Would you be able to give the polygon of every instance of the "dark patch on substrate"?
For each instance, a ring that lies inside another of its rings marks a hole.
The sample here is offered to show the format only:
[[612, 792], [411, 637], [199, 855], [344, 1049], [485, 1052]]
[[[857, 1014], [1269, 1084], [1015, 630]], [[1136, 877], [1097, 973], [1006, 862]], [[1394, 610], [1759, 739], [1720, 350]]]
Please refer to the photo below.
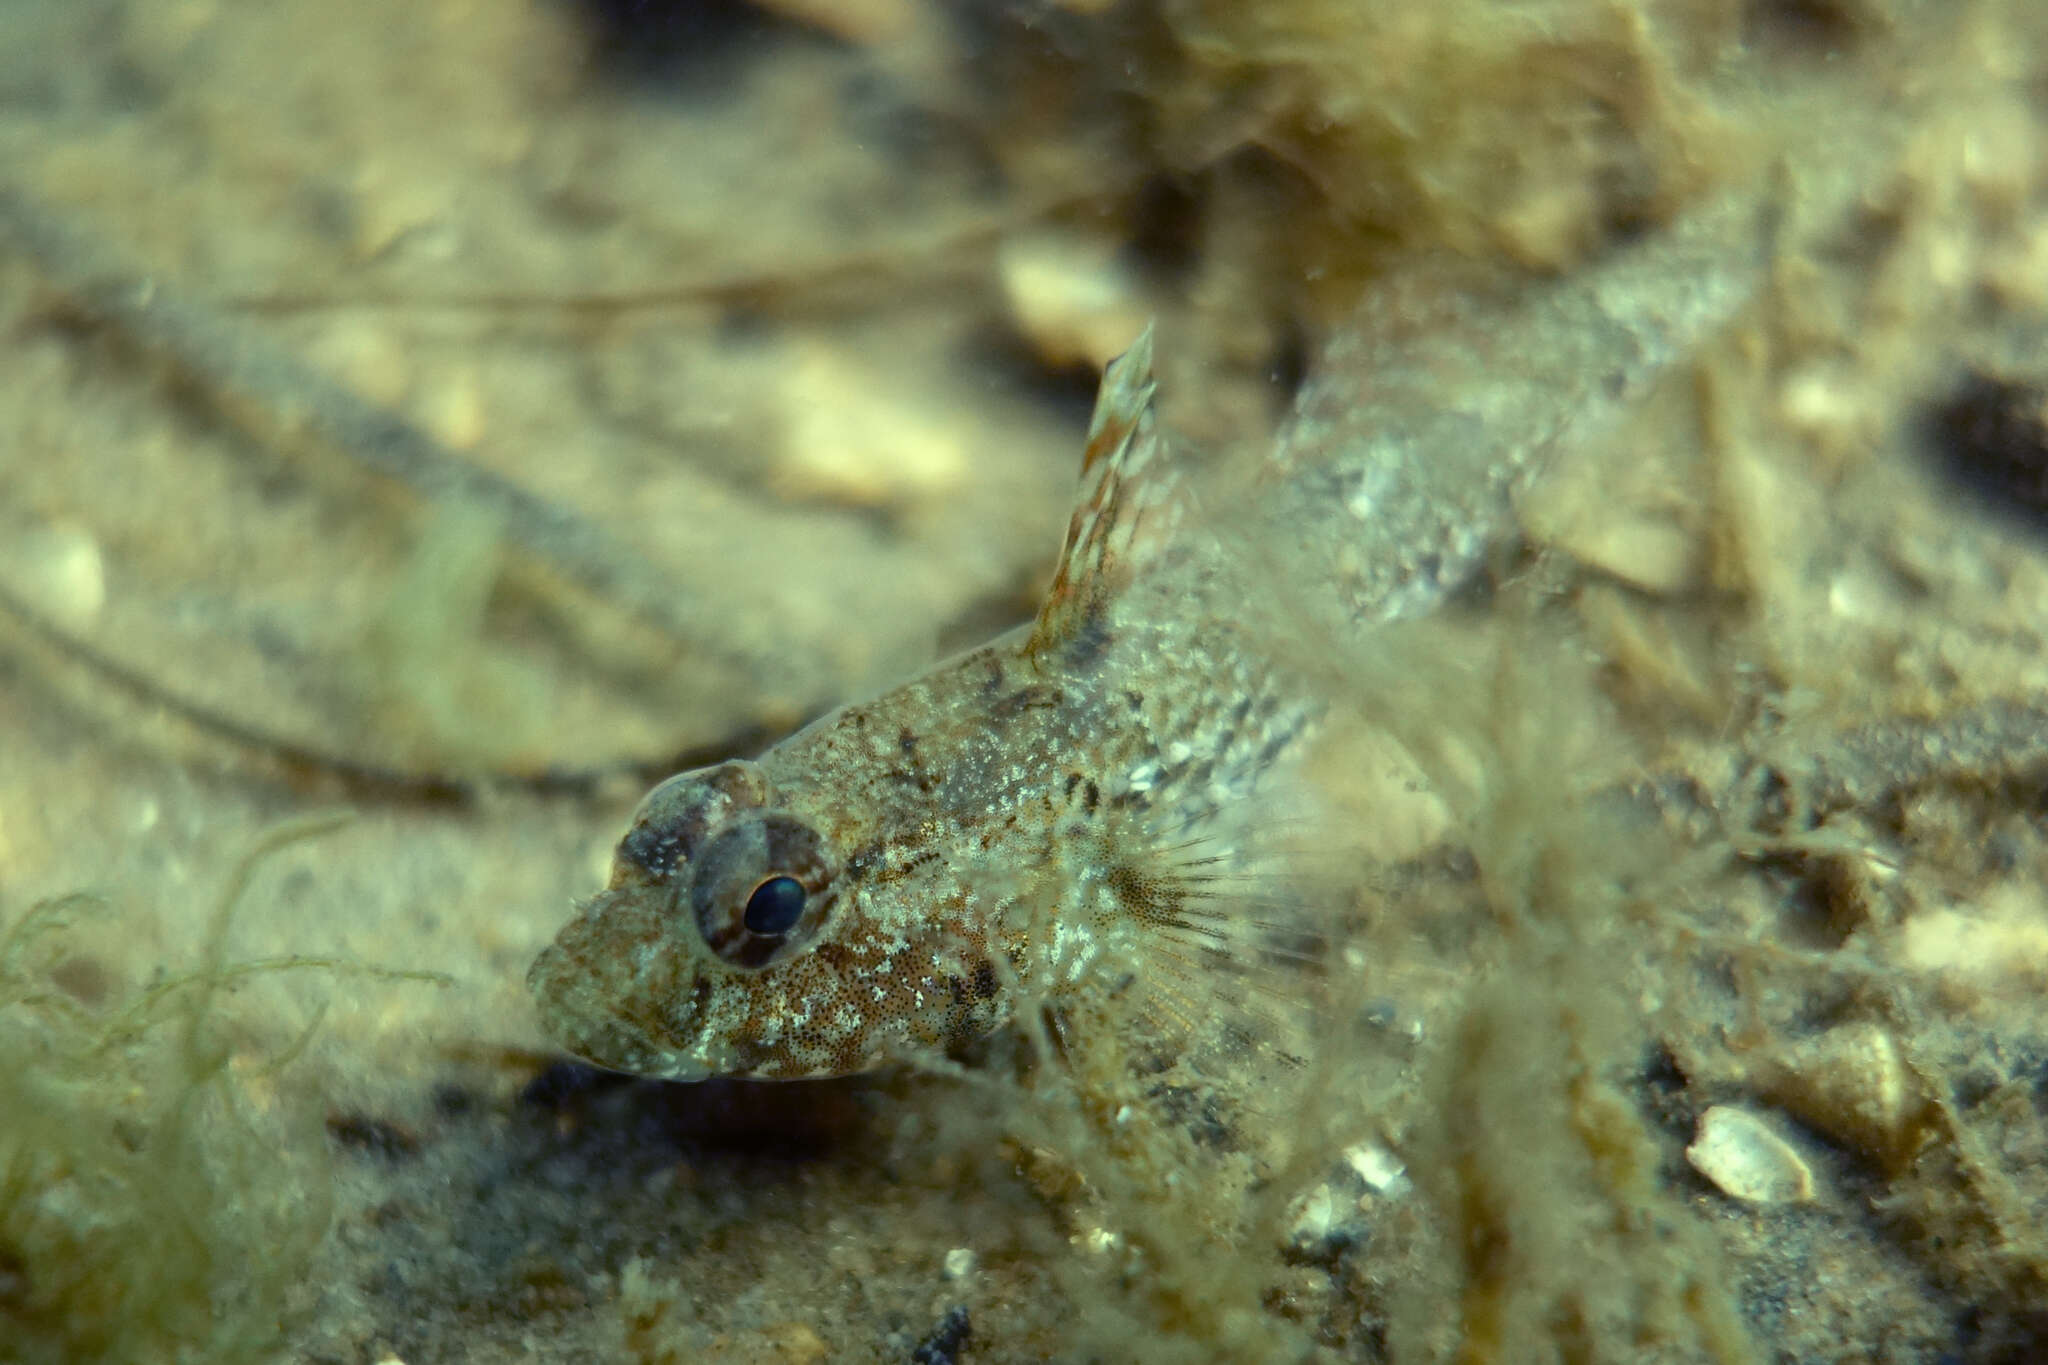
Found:
[[359, 1113], [337, 1113], [328, 1114], [324, 1125], [330, 1138], [346, 1149], [394, 1163], [416, 1156], [422, 1145], [419, 1135], [399, 1123]]
[[1774, 48], [1811, 59], [1836, 60], [1855, 48], [1881, 24], [1881, 19], [1859, 0], [1751, 0], [1742, 16], [1746, 40], [1754, 46]]
[[913, 1350], [910, 1357], [911, 1365], [957, 1365], [960, 1351], [973, 1337], [969, 1311], [963, 1306], [956, 1305], [948, 1309], [934, 1328]]
[[596, 77], [611, 84], [659, 96], [727, 95], [751, 61], [793, 42], [830, 43], [827, 35], [784, 19], [767, 9], [731, 0], [709, 3], [698, 0], [567, 0], [567, 7], [582, 24]]
[[1923, 442], [1941, 474], [1983, 504], [2037, 532], [2048, 532], [2048, 387], [2020, 384], [1974, 371], [1927, 406], [1921, 421]]
[[727, 1217], [737, 1192], [746, 1191], [749, 1206], [772, 1207], [821, 1161], [860, 1160], [874, 1148], [860, 1081], [822, 1081], [797, 1084], [724, 1080], [689, 1084], [643, 1079], [564, 1060], [544, 1068], [497, 1110], [500, 1123], [473, 1126], [468, 1141], [424, 1144], [417, 1159], [389, 1164], [378, 1202], [363, 1214], [390, 1255], [380, 1258], [360, 1285], [386, 1348], [405, 1358], [432, 1357], [452, 1326], [505, 1346], [540, 1322], [591, 1310], [591, 1286], [616, 1278], [634, 1258], [673, 1259]]
[[858, 1079], [810, 1081], [801, 1084], [719, 1078], [690, 1084], [634, 1077], [564, 1060], [541, 1071], [518, 1095], [521, 1109], [551, 1118], [565, 1145], [587, 1147], [587, 1155], [608, 1169], [621, 1159], [632, 1166], [726, 1152], [796, 1163], [823, 1157], [839, 1147], [859, 1126], [862, 1112], [856, 1098], [863, 1087]]

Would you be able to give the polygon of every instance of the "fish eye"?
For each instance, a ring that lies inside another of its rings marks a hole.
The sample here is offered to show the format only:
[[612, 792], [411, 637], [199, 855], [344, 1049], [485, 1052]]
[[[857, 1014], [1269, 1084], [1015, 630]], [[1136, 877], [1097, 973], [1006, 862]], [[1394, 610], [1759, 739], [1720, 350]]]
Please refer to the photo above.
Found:
[[766, 936], [782, 936], [794, 927], [801, 918], [805, 905], [806, 893], [801, 883], [789, 875], [777, 875], [760, 883], [749, 896], [742, 917], [744, 927], [751, 933]]
[[838, 866], [827, 841], [805, 821], [789, 812], [770, 810], [733, 819], [711, 833], [686, 866], [680, 906], [693, 916], [704, 945], [724, 964], [756, 971], [802, 952], [826, 922], [836, 901]]

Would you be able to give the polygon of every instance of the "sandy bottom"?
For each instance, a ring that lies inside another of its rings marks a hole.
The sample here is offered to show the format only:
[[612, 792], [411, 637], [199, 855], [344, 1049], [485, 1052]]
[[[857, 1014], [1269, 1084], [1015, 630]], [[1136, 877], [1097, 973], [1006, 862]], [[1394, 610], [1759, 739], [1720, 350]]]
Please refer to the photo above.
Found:
[[[1846, 1360], [2000, 1362], [2048, 1357], [2048, 243], [2048, 38], [2030, 4], [1531, 5], [1475, 25], [1473, 6], [944, 5], [928, 0], [740, 5], [4, 1], [0, 21], [0, 1115], [0, 1358], [48, 1361]], [[1326, 691], [1338, 719], [1295, 777], [1328, 817], [1293, 866], [1330, 918], [1318, 962], [1279, 992], [1314, 1014], [1286, 1051], [1181, 1053], [1143, 1019], [1114, 1017], [1062, 1067], [1000, 1037], [955, 1074], [669, 1087], [570, 1066], [539, 1034], [521, 982], [654, 776], [760, 744], [1031, 615], [1063, 531], [1097, 366], [1158, 316], [1163, 417], [1210, 475], [1255, 462], [1359, 281], [1462, 259], [1494, 280], [1558, 279], [1728, 182], [1783, 180], [1780, 265], [1747, 314], [1518, 506], [1523, 543], [1436, 620], [1358, 643], [1304, 635], [1275, 581], [1272, 649]]]

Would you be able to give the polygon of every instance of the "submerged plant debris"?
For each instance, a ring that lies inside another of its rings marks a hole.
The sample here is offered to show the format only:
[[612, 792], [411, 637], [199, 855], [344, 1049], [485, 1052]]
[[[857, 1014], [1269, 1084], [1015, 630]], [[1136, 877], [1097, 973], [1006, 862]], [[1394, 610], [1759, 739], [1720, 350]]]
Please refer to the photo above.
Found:
[[[2048, 1354], [2048, 558], [2030, 496], [2048, 366], [2048, 15], [2029, 2], [1648, 3], [768, 0], [721, 15], [689, 4], [12, 4], [0, 20], [0, 734], [0, 1359], [406, 1361], [2022, 1361]], [[1110, 991], [1082, 1035], [1040, 1012], [915, 1065], [820, 1081], [660, 1084], [570, 1065], [550, 1048], [522, 987], [528, 962], [593, 886], [648, 783], [678, 768], [748, 757], [826, 708], [876, 693], [1029, 618], [1053, 577], [1099, 368], [1155, 317], [1159, 420], [1236, 575], [1233, 628], [1326, 716], [1278, 798], [1231, 811], [1261, 854], [1234, 907], [1259, 927], [1260, 969]], [[1758, 277], [1727, 316], [1499, 502], [1506, 531], [1439, 565], [1452, 594], [1419, 620], [1347, 632], [1300, 590], [1331, 510], [1280, 427], [1354, 419], [1353, 382], [1526, 413], [1533, 360], [1433, 361], [1457, 320], [1586, 279], [1728, 196], [1753, 198]], [[263, 833], [340, 798], [358, 819], [244, 864]], [[238, 971], [234, 965], [397, 963], [450, 978], [443, 991], [343, 969]], [[1275, 480], [1302, 492], [1280, 517], [1237, 517]]]
[[109, 977], [101, 948], [111, 907], [86, 894], [35, 903], [0, 924], [0, 1105], [7, 1117], [0, 1141], [0, 1333], [8, 1358], [34, 1362], [253, 1361], [272, 1359], [307, 1306], [302, 1281], [329, 1223], [330, 1193], [324, 1155], [276, 1104], [272, 1083], [308, 1041], [306, 1035], [261, 1059], [240, 1057], [221, 1006], [223, 993], [248, 973], [338, 966], [317, 961], [227, 962], [220, 949], [251, 872], [265, 853], [330, 821], [279, 829], [235, 869], [225, 892], [195, 923], [206, 933], [203, 957], [142, 989], [125, 989]]

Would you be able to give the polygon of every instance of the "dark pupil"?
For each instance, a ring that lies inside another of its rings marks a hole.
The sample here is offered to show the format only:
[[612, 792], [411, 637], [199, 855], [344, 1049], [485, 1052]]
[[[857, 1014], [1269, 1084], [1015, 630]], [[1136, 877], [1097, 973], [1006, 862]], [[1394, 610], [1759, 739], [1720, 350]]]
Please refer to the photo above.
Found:
[[803, 912], [806, 894], [801, 884], [792, 877], [784, 875], [770, 878], [756, 887], [750, 896], [743, 913], [743, 922], [746, 930], [759, 935], [782, 935], [795, 926]]

